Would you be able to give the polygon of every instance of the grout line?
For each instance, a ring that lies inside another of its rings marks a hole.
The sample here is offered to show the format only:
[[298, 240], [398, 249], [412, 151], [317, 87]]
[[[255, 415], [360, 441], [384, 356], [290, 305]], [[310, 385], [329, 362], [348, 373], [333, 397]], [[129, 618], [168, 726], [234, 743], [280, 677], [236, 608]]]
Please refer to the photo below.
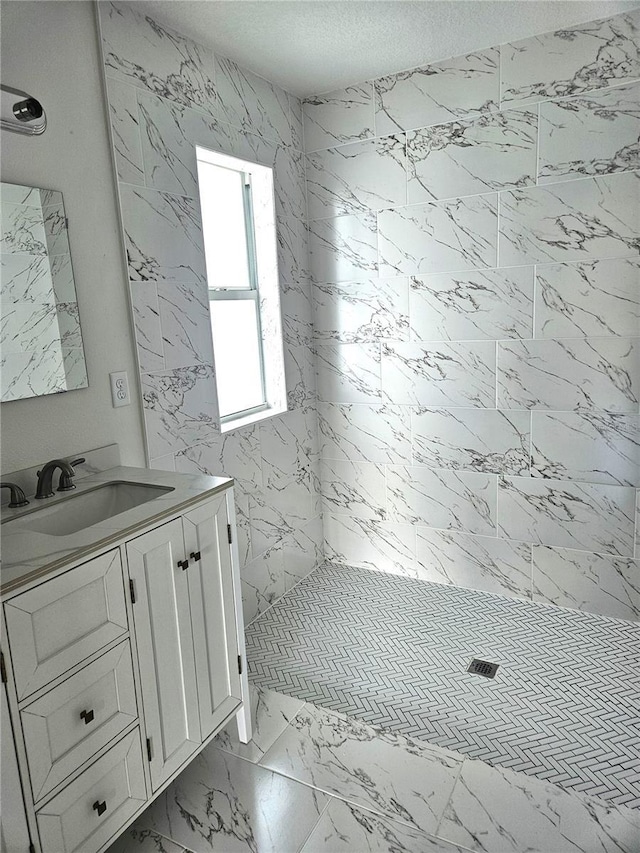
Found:
[[372, 119], [373, 139], [383, 138], [378, 136], [377, 132], [376, 103], [376, 93], [375, 80], [370, 80], [372, 81], [367, 81], [371, 87], [371, 97], [372, 115]]
[[495, 408], [497, 411], [500, 407], [499, 406], [498, 394], [499, 388], [499, 345], [500, 341], [498, 338], [495, 342], [495, 359], [494, 382], [494, 386]]
[[[266, 614], [277, 604], [300, 584], [321, 567], [319, 563], [305, 575], [298, 580], [298, 581], [279, 597], [270, 603], [268, 607], [261, 611], [250, 621], [244, 624], [245, 630], [257, 620]], [[282, 546], [284, 540], [280, 540], [278, 544], [270, 547], [266, 549], [258, 555], [252, 555], [252, 562], [268, 552]], [[309, 521], [315, 521], [317, 518], [322, 516], [322, 513], [319, 514]], [[283, 566], [283, 579], [284, 577], [284, 564]], [[242, 580], [242, 568], [240, 574]]]
[[329, 794], [328, 800], [325, 806], [321, 811], [316, 821], [312, 826], [310, 831], [302, 843], [298, 848], [298, 853], [302, 853], [304, 848], [316, 829], [335, 798], [335, 797]]
[[[362, 139], [356, 137], [343, 141], [336, 140], [333, 144], [310, 150], [308, 153], [320, 153], [336, 148], [359, 143], [365, 141], [380, 140], [403, 133], [409, 135], [434, 128], [463, 123], [469, 124], [491, 117], [496, 117], [506, 112], [519, 111], [537, 112], [543, 104], [577, 100], [605, 95], [611, 91], [627, 86], [640, 86], [640, 78], [633, 78], [609, 86], [586, 90], [582, 92], [567, 96], [536, 99], [535, 98], [503, 102], [495, 111], [479, 108], [469, 108], [462, 117], [453, 117], [447, 120], [441, 120], [416, 126], [403, 127], [399, 125], [389, 132], [379, 134], [374, 130], [374, 135]], [[149, 95], [186, 109], [196, 109], [168, 99], [147, 90], [132, 87]], [[224, 119], [220, 120], [236, 129], [254, 136], [260, 136], [254, 131], [248, 131]], [[282, 145], [271, 137], [259, 137], [264, 140]], [[375, 102], [375, 85], [372, 96]], [[210, 118], [212, 114], [202, 113]], [[376, 112], [374, 104], [374, 121]]]
[[433, 835], [436, 837], [441, 838], [443, 837], [438, 835], [448, 807], [452, 800], [461, 775], [464, 763], [468, 760], [461, 752], [462, 759], [459, 766], [451, 792], [446, 802], [435, 828]]
[[[536, 144], [536, 186], [542, 186], [540, 182], [540, 139], [541, 117], [541, 105], [537, 104], [537, 121]], [[549, 186], [549, 184], [544, 184], [544, 186]]]
[[[348, 216], [362, 216], [373, 213], [393, 212], [409, 208], [425, 207], [429, 205], [444, 205], [469, 199], [486, 198], [493, 195], [498, 195], [498, 207], [502, 196], [507, 194], [537, 192], [553, 192], [554, 188], [563, 186], [611, 179], [615, 181], [631, 175], [640, 175], [640, 168], [597, 175], [573, 177], [541, 184], [532, 184], [520, 187], [515, 185], [509, 188], [498, 188], [486, 190], [482, 192], [451, 196], [420, 202], [409, 203], [402, 205], [389, 205], [382, 208], [355, 207], [351, 210], [341, 212], [332, 216], [315, 217], [309, 221], [314, 222], [332, 220]], [[546, 263], [563, 263], [561, 261], [554, 260]], [[595, 259], [587, 257], [584, 262]], [[627, 257], [636, 257], [636, 255], [630, 255]]]
[[534, 594], [534, 582], [533, 578], [534, 566], [533, 550], [536, 543], [530, 543], [530, 556], [529, 560], [530, 566], [530, 599], [532, 602], [535, 601]]

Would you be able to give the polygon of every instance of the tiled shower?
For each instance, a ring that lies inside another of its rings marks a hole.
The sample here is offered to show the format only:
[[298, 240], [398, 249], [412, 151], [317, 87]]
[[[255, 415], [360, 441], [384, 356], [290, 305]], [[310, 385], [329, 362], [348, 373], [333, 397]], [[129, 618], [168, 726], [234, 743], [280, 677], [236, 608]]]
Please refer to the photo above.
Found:
[[638, 74], [638, 13], [481, 51], [309, 99], [304, 105], [311, 271], [313, 280], [326, 559], [629, 619], [638, 618], [640, 578], [634, 556], [634, 502], [639, 473], [638, 395], [640, 267], [637, 260], [640, 187], [637, 174], [640, 86], [627, 81]]
[[[639, 12], [487, 49], [301, 100], [123, 4], [101, 4], [100, 15], [107, 89], [142, 386], [148, 454], [152, 467], [231, 474], [236, 480], [246, 620], [251, 621], [324, 560], [629, 619], [640, 614], [640, 579], [636, 555], [636, 492], [639, 476], [638, 400], [640, 395], [638, 223], [640, 219], [637, 142], [640, 114]], [[194, 148], [197, 144], [274, 166], [288, 413], [222, 436], [218, 432]]]

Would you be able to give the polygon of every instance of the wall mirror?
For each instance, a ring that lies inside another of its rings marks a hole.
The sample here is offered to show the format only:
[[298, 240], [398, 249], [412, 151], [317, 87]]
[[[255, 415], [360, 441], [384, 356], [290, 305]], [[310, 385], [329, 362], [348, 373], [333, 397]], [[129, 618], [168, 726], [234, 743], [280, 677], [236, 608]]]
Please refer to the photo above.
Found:
[[58, 191], [0, 183], [0, 382], [2, 402], [74, 390], [88, 386], [85, 359], [62, 193]]

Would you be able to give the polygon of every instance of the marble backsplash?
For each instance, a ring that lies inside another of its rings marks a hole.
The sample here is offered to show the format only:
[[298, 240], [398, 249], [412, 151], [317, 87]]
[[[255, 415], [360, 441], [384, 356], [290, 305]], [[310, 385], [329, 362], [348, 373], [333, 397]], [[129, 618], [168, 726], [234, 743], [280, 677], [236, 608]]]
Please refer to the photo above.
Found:
[[492, 48], [306, 99], [303, 104], [326, 558], [337, 564], [345, 563], [630, 619], [640, 619], [640, 560], [636, 515], [640, 470], [639, 398], [640, 393], [640, 10]]

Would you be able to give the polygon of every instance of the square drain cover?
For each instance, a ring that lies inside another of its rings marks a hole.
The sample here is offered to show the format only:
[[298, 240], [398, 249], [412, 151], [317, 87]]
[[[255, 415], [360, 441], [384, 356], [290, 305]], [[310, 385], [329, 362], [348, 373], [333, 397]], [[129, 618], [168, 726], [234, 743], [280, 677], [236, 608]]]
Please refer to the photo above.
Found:
[[499, 666], [498, 664], [485, 661], [478, 659], [473, 659], [467, 670], [469, 672], [473, 674], [478, 674], [488, 678], [493, 679]]

